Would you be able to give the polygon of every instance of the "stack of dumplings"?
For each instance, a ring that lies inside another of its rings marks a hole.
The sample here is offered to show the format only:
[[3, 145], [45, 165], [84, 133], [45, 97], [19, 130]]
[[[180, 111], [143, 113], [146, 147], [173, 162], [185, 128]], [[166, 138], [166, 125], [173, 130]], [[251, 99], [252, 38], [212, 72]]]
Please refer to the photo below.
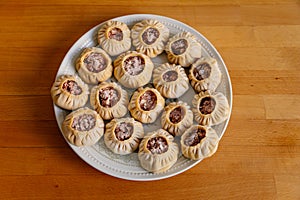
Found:
[[[170, 30], [161, 22], [154, 19], [145, 19], [134, 24], [131, 29], [125, 23], [118, 21], [108, 21], [101, 26], [97, 33], [98, 46], [83, 48], [74, 65], [77, 73], [60, 75], [55, 81], [51, 89], [51, 94], [53, 101], [58, 107], [69, 111], [62, 124], [62, 133], [70, 144], [77, 146], [88, 146], [96, 144], [103, 137], [105, 146], [115, 154], [124, 155], [136, 152], [141, 165], [146, 170], [153, 173], [161, 173], [171, 168], [176, 162], [181, 153], [186, 159], [199, 160], [212, 156], [216, 152], [220, 138], [213, 127], [228, 120], [230, 112], [228, 100], [224, 94], [216, 91], [221, 81], [222, 75], [216, 59], [203, 56], [201, 45], [195, 36], [188, 32], [181, 32], [174, 35], [170, 35]], [[191, 86], [196, 93], [191, 100], [191, 105], [178, 99], [186, 93]], [[148, 133], [144, 132], [144, 124], [150, 124], [160, 120], [161, 127], [154, 131]], [[165, 56], [169, 62], [155, 65], [152, 59], [158, 56]], [[180, 139], [179, 145], [175, 141], [175, 136]]]

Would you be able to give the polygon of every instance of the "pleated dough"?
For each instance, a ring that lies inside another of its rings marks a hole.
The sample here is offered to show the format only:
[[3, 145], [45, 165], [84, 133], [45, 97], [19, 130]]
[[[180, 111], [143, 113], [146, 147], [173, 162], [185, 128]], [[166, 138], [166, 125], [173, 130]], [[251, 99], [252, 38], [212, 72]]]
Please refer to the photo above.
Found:
[[70, 143], [75, 145], [78, 146], [87, 146], [95, 144], [103, 135], [104, 131], [104, 123], [102, 119], [98, 114], [97, 112], [86, 107], [85, 107], [72, 112], [68, 115], [66, 117], [62, 125], [62, 131], [65, 137]]
[[177, 98], [183, 95], [189, 88], [189, 82], [186, 74], [183, 68], [179, 65], [178, 65], [166, 63], [159, 66], [160, 67], [154, 69], [153, 74], [153, 83], [155, 87], [164, 97], [169, 98]]
[[134, 25], [131, 31], [132, 42], [134, 47], [136, 47], [136, 51], [143, 53], [152, 58], [155, 57], [163, 52], [166, 43], [169, 37], [169, 29], [161, 23], [159, 21], [151, 19], [147, 19], [137, 23]]
[[169, 105], [165, 107], [161, 119], [162, 128], [166, 130], [171, 134], [174, 136], [179, 136], [183, 134], [183, 132], [193, 124], [193, 114], [189, 107], [185, 102], [180, 101], [178, 102], [173, 102], [169, 104]]
[[131, 48], [131, 44], [130, 31], [128, 27], [125, 23], [117, 21], [108, 21], [99, 29], [98, 34], [98, 42], [103, 49], [110, 55], [115, 56], [122, 53], [127, 51]]
[[210, 90], [213, 91], [217, 88], [221, 81], [221, 72], [218, 66], [216, 59], [209, 57], [203, 57], [196, 61], [192, 66], [189, 73], [189, 79], [191, 80], [191, 84], [194, 89], [198, 92], [206, 90]]
[[225, 121], [229, 116], [230, 109], [229, 106], [227, 98], [221, 93], [219, 92], [215, 92], [207, 90], [208, 91], [203, 92], [199, 92], [201, 93], [195, 95], [192, 101], [193, 107], [192, 111], [193, 111], [195, 119], [199, 124], [209, 126], [216, 125], [221, 123]]
[[116, 83], [112, 82], [108, 83], [109, 82], [103, 82], [97, 86], [94, 86], [91, 91], [90, 100], [91, 105], [100, 115], [103, 119], [108, 120], [109, 120], [113, 118], [119, 118], [124, 116], [127, 112], [128, 100], [128, 96], [127, 92], [123, 89]]
[[84, 81], [89, 84], [97, 84], [101, 82], [105, 81], [112, 76], [113, 69], [112, 65], [112, 61], [109, 55], [103, 50], [99, 48], [93, 47], [89, 48], [87, 48], [83, 51], [78, 59], [77, 58], [76, 65], [76, 69], [79, 75], [82, 79]]
[[51, 90], [51, 95], [53, 100], [56, 105], [62, 108], [69, 110], [74, 110], [76, 109], [84, 106], [88, 100], [89, 91], [88, 89], [88, 85], [85, 84], [78, 76], [68, 75], [63, 75], [59, 77], [58, 77], [56, 81], [54, 82], [52, 87]]
[[157, 173], [163, 172], [171, 168], [176, 162], [178, 157], [179, 149], [177, 144], [173, 140], [173, 136], [163, 129], [158, 130], [153, 132], [148, 133], [141, 142], [139, 146], [138, 158], [142, 167], [148, 171], [152, 172]]
[[167, 52], [167, 57], [170, 63], [178, 64], [184, 67], [188, 67], [193, 63], [199, 58], [201, 57], [201, 50], [202, 48], [200, 44], [195, 36], [188, 32], [181, 32], [170, 38], [165, 48], [166, 54]]
[[150, 58], [144, 54], [136, 52], [137, 51], [129, 51], [125, 53], [120, 55], [114, 62], [114, 75], [117, 80], [124, 86], [128, 88], [137, 88], [143, 86], [149, 82], [152, 76], [152, 73], [154, 66]]
[[133, 118], [143, 123], [153, 123], [157, 118], [163, 109], [165, 104], [165, 100], [157, 90], [153, 88], [149, 88], [147, 87], [145, 88], [138, 88], [138, 90], [134, 92], [134, 93], [131, 98], [128, 108]]
[[135, 151], [138, 147], [140, 143], [140, 142], [144, 136], [144, 132], [143, 127], [141, 123], [136, 121], [132, 118], [122, 118], [118, 119], [114, 119], [109, 122], [106, 126], [106, 130], [104, 136], [104, 141], [107, 147], [113, 152], [117, 154], [124, 155], [129, 154]]
[[184, 133], [181, 137], [181, 142], [180, 140], [182, 154], [186, 157], [193, 160], [197, 160], [206, 158], [212, 156], [216, 151], [218, 147], [219, 139], [219, 138], [216, 132], [213, 128], [199, 125], [194, 125], [184, 132]]

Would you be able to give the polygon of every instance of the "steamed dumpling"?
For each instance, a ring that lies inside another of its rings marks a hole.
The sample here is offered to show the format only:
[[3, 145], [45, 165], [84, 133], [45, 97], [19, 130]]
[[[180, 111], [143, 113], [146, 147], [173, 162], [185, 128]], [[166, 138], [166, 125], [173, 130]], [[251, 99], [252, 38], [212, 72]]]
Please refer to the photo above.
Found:
[[89, 146], [94, 144], [99, 141], [99, 139], [103, 136], [104, 130], [104, 123], [102, 119], [98, 114], [97, 112], [86, 107], [85, 108], [81, 108], [68, 114], [63, 122], [62, 127], [62, 131], [65, 137], [70, 143], [75, 145], [78, 146]]
[[54, 82], [52, 87], [51, 90], [51, 95], [53, 100], [56, 105], [62, 108], [69, 110], [74, 110], [78, 108], [82, 107], [87, 103], [88, 99], [89, 92], [88, 87], [78, 76], [68, 75], [62, 75]]
[[131, 48], [131, 44], [130, 31], [128, 27], [125, 23], [117, 21], [108, 21], [99, 29], [98, 34], [98, 42], [103, 49], [111, 56], [115, 56], [127, 51]]
[[186, 157], [193, 160], [198, 160], [206, 158], [212, 156], [216, 151], [218, 147], [219, 139], [219, 138], [214, 129], [210, 127], [207, 127], [199, 125], [194, 125], [187, 129], [181, 137], [181, 142], [180, 140], [182, 154]]
[[195, 36], [188, 32], [181, 32], [170, 38], [165, 48], [166, 54], [167, 52], [167, 57], [170, 63], [178, 64], [184, 67], [188, 67], [193, 63], [199, 58], [201, 57], [201, 50], [202, 48], [200, 44]]
[[161, 118], [161, 122], [163, 129], [167, 130], [168, 132], [174, 136], [178, 136], [182, 135], [183, 132], [193, 124], [193, 114], [186, 102], [178, 101], [180, 102], [173, 102], [164, 108], [164, 111]]
[[198, 60], [193, 64], [190, 70], [189, 75], [189, 79], [191, 80], [191, 84], [194, 89], [198, 92], [209, 90], [213, 91], [217, 88], [221, 81], [221, 72], [219, 69], [216, 59], [210, 57], [208, 58], [205, 57]]
[[166, 43], [169, 37], [169, 29], [161, 23], [159, 21], [151, 19], [147, 19], [137, 23], [134, 25], [131, 31], [132, 40], [133, 44], [136, 48], [136, 51], [143, 53], [152, 58], [155, 57], [163, 52]]
[[156, 173], [163, 172], [167, 170], [173, 166], [176, 162], [178, 157], [179, 149], [177, 144], [173, 140], [173, 136], [163, 129], [159, 129], [159, 130], [148, 133], [141, 142], [139, 147], [138, 158], [142, 167], [148, 171]]
[[105, 82], [103, 82], [97, 86], [93, 87], [91, 92], [90, 99], [91, 106], [98, 112], [103, 119], [108, 120], [115, 118], [120, 118], [124, 116], [127, 112], [128, 100], [128, 96], [127, 92], [123, 89], [116, 83], [110, 82], [112, 83]]
[[120, 118], [118, 119], [114, 119], [109, 122], [106, 126], [106, 130], [104, 136], [104, 141], [106, 146], [114, 153], [123, 155], [132, 153], [133, 152], [137, 149], [140, 143], [140, 142], [144, 136], [144, 132], [143, 127], [141, 123], [136, 121], [132, 118]]
[[136, 52], [137, 51], [128, 51], [128, 52], [121, 54], [114, 62], [114, 75], [117, 80], [124, 86], [128, 88], [137, 88], [143, 86], [149, 82], [152, 76], [152, 72], [154, 67], [154, 65], [149, 57], [144, 54]]
[[154, 69], [153, 76], [153, 83], [155, 87], [162, 95], [163, 96], [167, 98], [177, 98], [183, 95], [189, 88], [189, 82], [186, 74], [184, 70], [181, 66], [173, 64], [166, 63]]
[[131, 98], [128, 108], [133, 118], [143, 123], [153, 123], [157, 118], [163, 109], [165, 104], [165, 100], [157, 90], [153, 88], [149, 88], [147, 87], [145, 88], [138, 88], [138, 90], [134, 92], [134, 93]]
[[112, 62], [110, 56], [103, 50], [99, 48], [93, 47], [89, 48], [87, 48], [83, 51], [78, 59], [77, 58], [76, 65], [76, 69], [79, 75], [83, 80], [84, 81], [89, 84], [97, 84], [101, 82], [105, 81], [112, 76], [113, 69], [112, 64]]
[[204, 92], [200, 92], [200, 93], [195, 95], [192, 101], [193, 107], [192, 111], [193, 111], [195, 118], [195, 119], [199, 124], [209, 126], [216, 125], [221, 123], [225, 121], [229, 117], [230, 109], [227, 98], [225, 97], [223, 93], [217, 92], [212, 92], [208, 90]]

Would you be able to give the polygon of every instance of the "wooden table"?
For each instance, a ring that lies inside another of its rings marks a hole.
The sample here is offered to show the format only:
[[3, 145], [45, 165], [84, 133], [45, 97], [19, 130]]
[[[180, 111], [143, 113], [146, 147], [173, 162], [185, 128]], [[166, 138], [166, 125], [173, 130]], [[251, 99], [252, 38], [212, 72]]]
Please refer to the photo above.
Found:
[[[300, 6], [299, 1], [289, 0], [282, 2], [278, 0], [255, 0], [177, 1], [164, 0], [154, 1], [64, 0], [41, 1], [33, 0], [9, 0], [0, 2], [0, 77], [0, 127], [0, 148], [1, 152], [0, 173], [0, 199], [130, 199], [300, 199]], [[79, 37], [95, 25], [111, 18], [134, 13], [150, 13], [167, 16], [181, 21], [195, 28], [210, 40], [221, 54], [228, 68], [232, 82], [234, 94], [232, 116], [227, 130], [215, 155], [182, 174], [164, 180], [147, 182], [137, 182], [118, 179], [100, 172], [91, 167], [78, 157], [69, 147], [62, 136], [55, 121], [50, 90], [60, 63], [68, 50]]]

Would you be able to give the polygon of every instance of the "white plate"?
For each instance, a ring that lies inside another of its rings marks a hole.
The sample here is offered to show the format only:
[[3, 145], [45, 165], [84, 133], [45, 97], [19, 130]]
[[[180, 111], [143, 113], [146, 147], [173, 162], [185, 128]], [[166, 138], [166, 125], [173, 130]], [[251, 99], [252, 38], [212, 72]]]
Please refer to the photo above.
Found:
[[[167, 178], [183, 172], [194, 166], [202, 160], [192, 161], [183, 157], [181, 153], [175, 165], [167, 171], [163, 173], [156, 174], [148, 172], [141, 168], [137, 157], [137, 153], [133, 153], [125, 156], [117, 155], [107, 149], [102, 138], [97, 144], [90, 147], [77, 147], [68, 143], [70, 146], [82, 159], [95, 168], [109, 175], [124, 179], [142, 181], [157, 180]], [[194, 29], [183, 23], [173, 19], [157, 15], [139, 14], [134, 15], [129, 15], [111, 19], [114, 20], [124, 22], [131, 28], [136, 23], [145, 19], [155, 19], [167, 26], [170, 30], [170, 37], [179, 32], [187, 31], [193, 34], [197, 37], [203, 48], [202, 55], [205, 57], [210, 56], [216, 59], [222, 74], [222, 80], [217, 90], [223, 93], [228, 98], [231, 113], [232, 101], [232, 91], [230, 79], [227, 69], [220, 55], [210, 42], [202, 35]], [[81, 37], [70, 49], [64, 58], [60, 66], [56, 77], [63, 74], [76, 74], [75, 67], [75, 62], [83, 49], [87, 47], [98, 46], [96, 37], [98, 29], [105, 21], [90, 30]], [[65, 117], [69, 112], [54, 105], [55, 116], [59, 127], [61, 130], [61, 125]], [[160, 118], [150, 125], [144, 125], [145, 133], [157, 129], [161, 127]], [[220, 138], [225, 132], [229, 119], [223, 123], [214, 127]], [[194, 93], [192, 87], [184, 96], [179, 99], [184, 101], [191, 105], [191, 103]], [[167, 62], [166, 55], [162, 54], [157, 58], [153, 59], [154, 64], [157, 66], [158, 64]], [[176, 142], [179, 143], [179, 138], [176, 138]]]

